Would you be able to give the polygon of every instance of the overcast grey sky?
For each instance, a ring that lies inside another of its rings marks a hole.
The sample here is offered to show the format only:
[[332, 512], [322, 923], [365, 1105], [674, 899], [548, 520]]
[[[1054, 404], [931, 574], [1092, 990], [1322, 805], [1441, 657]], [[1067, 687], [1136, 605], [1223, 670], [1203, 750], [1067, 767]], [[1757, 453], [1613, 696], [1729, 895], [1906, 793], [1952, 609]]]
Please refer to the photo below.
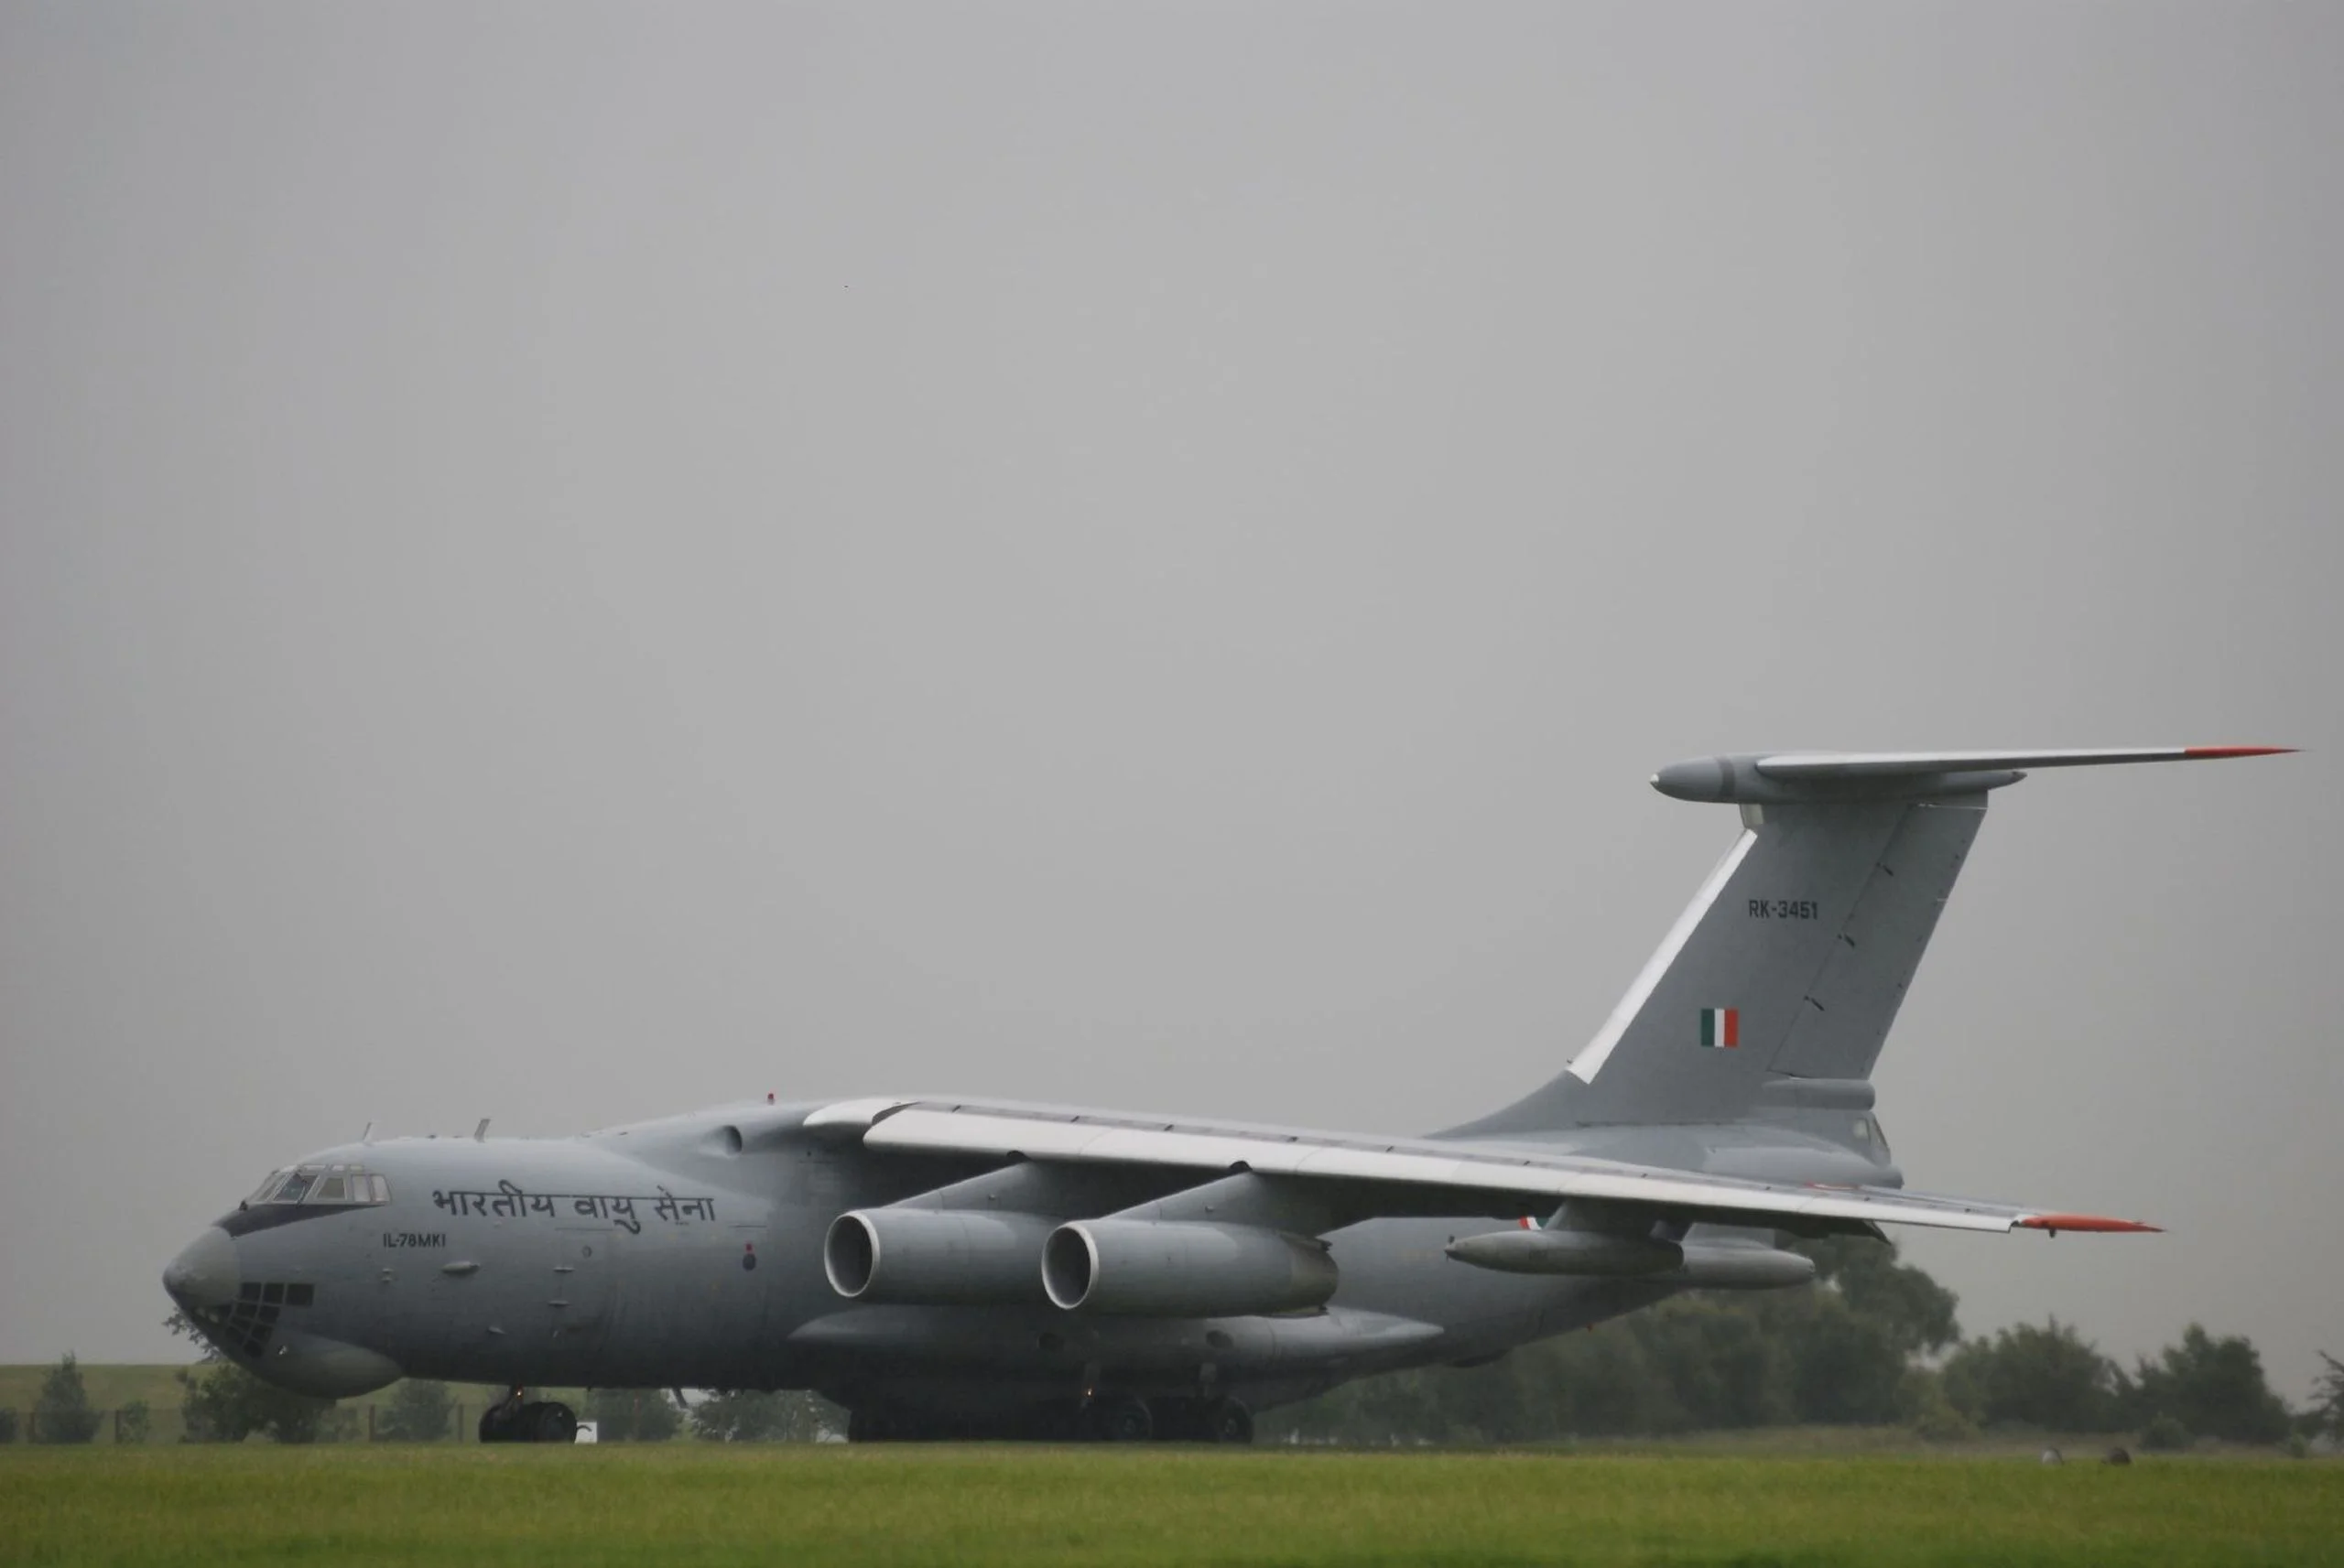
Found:
[[1644, 781], [1678, 756], [1743, 747], [2278, 742], [2311, 750], [2269, 762], [2044, 776], [2001, 796], [1879, 1071], [1883, 1120], [1915, 1185], [2151, 1217], [2162, 1238], [1926, 1238], [1911, 1251], [1960, 1292], [1969, 1330], [2056, 1313], [2127, 1357], [2204, 1322], [2256, 1337], [2291, 1400], [2344, 1336], [2338, 784], [2344, 430], [2344, 7], [2312, 5], [125, 5], [0, 4], [0, 1360], [165, 1357], [161, 1263], [273, 1163], [361, 1130], [560, 1133], [730, 1098], [946, 1088], [1410, 1132], [1466, 1119], [1544, 1081], [1592, 1033], [1735, 828], [1730, 811], [1664, 801]]

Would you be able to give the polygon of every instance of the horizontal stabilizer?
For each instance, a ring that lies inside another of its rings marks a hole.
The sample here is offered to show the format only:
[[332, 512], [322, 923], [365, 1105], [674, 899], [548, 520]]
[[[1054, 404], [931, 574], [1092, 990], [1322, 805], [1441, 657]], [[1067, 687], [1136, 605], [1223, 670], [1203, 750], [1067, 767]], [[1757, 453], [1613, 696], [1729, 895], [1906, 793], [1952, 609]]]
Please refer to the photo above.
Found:
[[2288, 753], [2293, 748], [2253, 746], [2182, 746], [2178, 747], [1890, 752], [1792, 752], [1729, 754], [1685, 761], [1662, 768], [1651, 780], [1655, 790], [1676, 798], [1697, 801], [1786, 802], [1982, 792], [2014, 783], [2035, 769], [2160, 762], [2214, 760]]
[[1926, 775], [1941, 773], [2174, 761], [2208, 760], [2286, 753], [2289, 747], [2202, 747], [2130, 748], [2055, 751], [1988, 751], [1856, 753], [1826, 752], [1785, 753], [1760, 757], [1754, 764], [1762, 773], [1774, 778], [1848, 778]]

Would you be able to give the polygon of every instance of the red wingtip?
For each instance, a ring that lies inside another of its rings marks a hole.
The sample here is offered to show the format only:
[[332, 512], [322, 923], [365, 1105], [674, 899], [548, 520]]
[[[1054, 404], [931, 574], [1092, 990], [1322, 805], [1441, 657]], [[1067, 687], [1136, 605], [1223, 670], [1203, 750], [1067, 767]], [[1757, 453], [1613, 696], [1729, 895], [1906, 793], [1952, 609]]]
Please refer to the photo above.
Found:
[[2209, 760], [2283, 754], [2293, 754], [2297, 749], [2290, 747], [2248, 746], [2194, 746], [2184, 748], [2184, 755], [2189, 760]]
[[2161, 1233], [2162, 1227], [2139, 1222], [2078, 1214], [2044, 1214], [2023, 1217], [2015, 1222], [2018, 1227], [2056, 1232], [2061, 1230], [2106, 1233]]

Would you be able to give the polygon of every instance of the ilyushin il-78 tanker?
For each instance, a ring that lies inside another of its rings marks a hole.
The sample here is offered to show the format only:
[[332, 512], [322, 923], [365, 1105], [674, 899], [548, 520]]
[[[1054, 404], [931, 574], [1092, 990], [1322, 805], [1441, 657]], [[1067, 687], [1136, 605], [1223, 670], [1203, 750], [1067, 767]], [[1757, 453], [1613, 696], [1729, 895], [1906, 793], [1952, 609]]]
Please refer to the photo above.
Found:
[[956, 1435], [1247, 1442], [1255, 1411], [1394, 1368], [1472, 1363], [1691, 1291], [1795, 1288], [1814, 1272], [1791, 1240], [1915, 1226], [1986, 1232], [2139, 1232], [2140, 1222], [1908, 1192], [1875, 1113], [1871, 1072], [1994, 792], [2041, 768], [2262, 755], [2275, 747], [2092, 751], [1734, 754], [1669, 765], [1651, 781], [1666, 796], [1735, 806], [1742, 829], [1602, 1025], [1549, 1084], [1469, 1124], [1412, 1139], [939, 1095], [789, 1104], [766, 1099], [562, 1139], [397, 1139], [333, 1147], [277, 1171], [167, 1266], [167, 1291], [224, 1355], [276, 1385], [320, 1396], [353, 1396], [405, 1376], [490, 1382], [515, 1390], [482, 1419], [483, 1440], [569, 1441], [574, 1412], [522, 1396], [526, 1386], [816, 1390], [847, 1408], [855, 1441]]

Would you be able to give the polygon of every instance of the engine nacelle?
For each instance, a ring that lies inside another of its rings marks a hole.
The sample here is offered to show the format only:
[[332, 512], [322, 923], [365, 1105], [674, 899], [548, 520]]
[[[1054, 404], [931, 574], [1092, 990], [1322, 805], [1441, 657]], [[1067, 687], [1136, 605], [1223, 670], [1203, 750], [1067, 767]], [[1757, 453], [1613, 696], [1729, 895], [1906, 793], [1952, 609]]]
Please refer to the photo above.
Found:
[[1040, 1216], [959, 1210], [885, 1207], [843, 1213], [830, 1226], [822, 1247], [825, 1272], [834, 1291], [846, 1299], [875, 1303], [974, 1305], [1036, 1303], [1039, 1295], [1038, 1264], [1055, 1221]]
[[1052, 1231], [1042, 1251], [1042, 1283], [1051, 1302], [1064, 1309], [1108, 1314], [1174, 1317], [1243, 1316], [1308, 1310], [1322, 1305], [1338, 1287], [1338, 1269], [1325, 1248], [1314, 1240], [1257, 1227], [1184, 1222], [1154, 1222], [1109, 1218], [1069, 1222]]

